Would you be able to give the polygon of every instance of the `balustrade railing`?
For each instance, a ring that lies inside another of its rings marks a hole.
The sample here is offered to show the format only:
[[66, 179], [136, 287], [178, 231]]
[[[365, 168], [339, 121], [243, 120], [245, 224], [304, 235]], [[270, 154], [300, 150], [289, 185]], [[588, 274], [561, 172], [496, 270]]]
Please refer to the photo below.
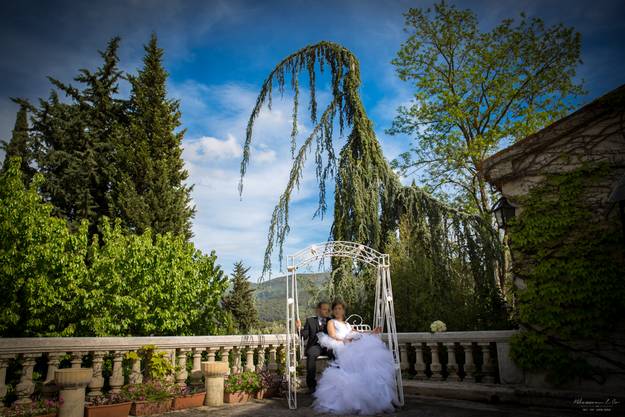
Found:
[[[267, 335], [142, 337], [0, 338], [0, 398], [5, 396], [10, 382], [14, 390], [17, 403], [28, 403], [37, 384], [42, 384], [43, 394], [54, 392], [54, 371], [62, 367], [91, 367], [93, 371], [92, 379], [87, 388], [87, 397], [100, 396], [105, 388], [111, 392], [118, 392], [125, 383], [142, 383], [141, 359], [128, 352], [138, 352], [144, 345], [154, 345], [157, 350], [166, 352], [173, 365], [177, 365], [177, 371], [171, 381], [183, 386], [187, 384], [201, 384], [201, 361], [221, 361], [229, 363], [229, 373], [236, 373], [246, 370], [267, 370], [275, 372], [279, 369], [279, 353], [285, 349], [286, 334]], [[477, 331], [472, 332], [414, 333], [398, 333], [398, 341], [400, 348], [401, 366], [407, 378], [436, 381], [448, 381], [472, 383], [516, 383], [517, 374], [508, 356], [509, 339], [516, 331]], [[6, 380], [10, 373], [13, 377], [11, 381]]]

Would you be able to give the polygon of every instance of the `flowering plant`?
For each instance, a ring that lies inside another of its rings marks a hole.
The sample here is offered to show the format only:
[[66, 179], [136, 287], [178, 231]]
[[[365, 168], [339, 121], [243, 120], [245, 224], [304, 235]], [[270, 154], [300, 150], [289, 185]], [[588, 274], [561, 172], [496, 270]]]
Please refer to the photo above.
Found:
[[260, 380], [260, 384], [261, 388], [266, 389], [272, 388], [278, 386], [280, 381], [279, 380], [275, 374], [267, 370], [263, 370], [258, 372], [258, 373]]
[[174, 396], [175, 388], [173, 384], [169, 384], [159, 381], [152, 380], [154, 381], [149, 381], [139, 384], [129, 384], [122, 387], [120, 395], [124, 398], [131, 401], [160, 401]]
[[181, 386], [175, 385], [174, 388], [173, 392], [175, 396], [183, 396], [195, 394], [201, 392], [205, 392], [205, 387], [201, 385], [197, 386]]
[[131, 400], [120, 394], [110, 393], [112, 394], [94, 397], [89, 399], [89, 403], [94, 406], [107, 405], [122, 403], [130, 401]]
[[63, 398], [60, 396], [58, 400], [44, 399], [34, 400], [30, 405], [17, 405], [13, 404], [11, 407], [3, 409], [0, 415], [4, 417], [31, 417], [44, 415], [58, 412], [58, 408], [63, 404]]
[[445, 323], [439, 320], [435, 320], [437, 321], [432, 322], [430, 326], [431, 332], [443, 332], [447, 330]]
[[253, 393], [260, 390], [261, 386], [261, 380], [260, 376], [256, 373], [252, 371], [245, 371], [241, 373], [229, 375], [225, 382], [224, 387], [226, 393], [243, 392]]

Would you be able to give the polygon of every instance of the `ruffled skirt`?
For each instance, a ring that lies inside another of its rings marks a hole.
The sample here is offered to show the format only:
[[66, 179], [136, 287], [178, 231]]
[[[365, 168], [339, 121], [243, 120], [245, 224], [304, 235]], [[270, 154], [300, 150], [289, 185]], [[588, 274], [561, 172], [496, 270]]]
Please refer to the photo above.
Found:
[[319, 341], [322, 346], [333, 350], [336, 359], [329, 364], [322, 374], [313, 395], [315, 399], [313, 403], [314, 409], [319, 412], [342, 414], [360, 414], [365, 415], [395, 411], [393, 404], [396, 397], [395, 367], [393, 355], [378, 335], [361, 334], [359, 339], [347, 344], [335, 340], [324, 334], [319, 334]]

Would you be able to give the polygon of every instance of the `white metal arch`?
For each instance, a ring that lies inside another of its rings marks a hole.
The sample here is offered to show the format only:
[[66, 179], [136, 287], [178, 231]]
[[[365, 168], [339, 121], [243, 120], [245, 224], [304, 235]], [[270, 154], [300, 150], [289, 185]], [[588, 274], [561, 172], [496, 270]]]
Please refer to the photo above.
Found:
[[386, 327], [387, 339], [387, 344], [394, 357], [396, 376], [396, 405], [404, 406], [404, 397], [395, 319], [390, 270], [389, 255], [381, 253], [365, 245], [347, 241], [329, 241], [310, 246], [288, 257], [286, 288], [286, 321], [287, 337], [286, 368], [288, 387], [288, 401], [290, 409], [297, 409], [297, 374], [296, 370], [298, 355], [302, 348], [300, 339], [297, 333], [296, 321], [300, 320], [298, 304], [297, 275], [298, 268], [327, 257], [348, 257], [369, 264], [377, 269], [376, 290], [374, 312], [373, 327]]

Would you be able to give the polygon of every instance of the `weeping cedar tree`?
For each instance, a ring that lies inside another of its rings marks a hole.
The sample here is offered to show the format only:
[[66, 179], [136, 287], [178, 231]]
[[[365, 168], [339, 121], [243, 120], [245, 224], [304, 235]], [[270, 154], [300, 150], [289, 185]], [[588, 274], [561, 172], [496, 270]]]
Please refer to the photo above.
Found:
[[8, 142], [3, 141], [0, 145], [5, 152], [5, 156], [2, 168], [5, 172], [8, 168], [8, 162], [11, 157], [21, 157], [21, 164], [20, 168], [22, 172], [25, 183], [29, 183], [35, 173], [35, 169], [29, 165], [33, 160], [32, 151], [32, 144], [29, 135], [27, 108], [22, 104], [17, 112], [15, 124], [10, 141]]
[[[412, 241], [417, 240], [424, 249], [422, 260], [432, 265], [428, 278], [445, 282], [451, 281], [454, 273], [462, 273], [472, 278], [475, 296], [491, 318], [498, 319], [505, 315], [495, 281], [502, 255], [498, 237], [488, 221], [479, 216], [461, 212], [444, 204], [416, 186], [404, 187], [383, 156], [381, 148], [362, 104], [358, 90], [360, 86], [359, 62], [349, 50], [335, 43], [323, 41], [306, 47], [287, 57], [276, 66], [264, 82], [248, 123], [241, 167], [241, 180], [238, 192], [243, 193], [243, 180], [249, 162], [254, 123], [265, 102], [271, 110], [272, 92], [275, 83], [282, 94], [289, 78], [294, 95], [290, 146], [293, 162], [288, 182], [272, 214], [265, 254], [263, 276], [271, 270], [271, 257], [275, 246], [278, 246], [280, 264], [283, 258], [283, 243], [289, 231], [289, 204], [293, 190], [300, 185], [307, 154], [313, 149], [319, 192], [318, 208], [314, 214], [323, 216], [326, 210], [326, 182], [331, 176], [335, 179], [334, 219], [330, 234], [333, 240], [355, 241], [383, 251], [398, 229], [400, 219], [407, 218], [413, 225]], [[370, 283], [374, 276], [373, 271], [361, 266], [353, 269], [351, 260], [333, 260], [333, 278], [327, 291], [332, 295], [340, 295], [353, 309], [370, 317], [373, 296]], [[302, 72], [307, 72], [310, 95], [309, 107], [312, 132], [298, 144], [299, 77]], [[322, 71], [329, 66], [331, 78], [331, 100], [319, 115], [316, 98], [316, 66]], [[352, 127], [347, 139], [337, 158], [333, 148], [334, 126], [337, 120], [340, 136], [346, 128]], [[450, 265], [455, 267], [453, 274]]]
[[[118, 98], [119, 83], [125, 78], [118, 66], [119, 60], [117, 54], [120, 40], [117, 36], [109, 42], [105, 51], [99, 53], [104, 63], [93, 72], [83, 68], [75, 79], [83, 88], [66, 85], [55, 79], [49, 79], [57, 89], [52, 91], [48, 100], [39, 100], [39, 107], [20, 101], [33, 115], [33, 140], [37, 165], [46, 179], [42, 190], [46, 199], [54, 205], [56, 214], [69, 220], [76, 229], [83, 218], [89, 220], [89, 231], [91, 235], [97, 232], [97, 226], [101, 217], [118, 218], [126, 230], [140, 234], [151, 228], [153, 237], [168, 232], [183, 236], [188, 240], [191, 236], [191, 220], [196, 209], [190, 207], [190, 188], [183, 183], [189, 177], [183, 166], [181, 142], [185, 131], [175, 132], [180, 124], [179, 102], [166, 98], [166, 82], [167, 74], [162, 65], [163, 50], [157, 46], [157, 36], [153, 35], [145, 49], [144, 64], [137, 76], [127, 75], [132, 87], [129, 100]], [[69, 102], [61, 102], [57, 90], [69, 97]]]
[[258, 313], [254, 301], [254, 290], [251, 285], [247, 274], [250, 268], [246, 268], [241, 261], [234, 263], [234, 269], [232, 275], [232, 286], [230, 291], [224, 298], [223, 303], [226, 310], [231, 313], [236, 323], [239, 333], [245, 334], [251, 329], [258, 324]]
[[468, 211], [487, 214], [493, 200], [483, 178], [478, 173], [483, 161], [505, 141], [513, 141], [526, 137], [569, 112], [575, 105], [573, 98], [583, 93], [582, 86], [574, 83], [576, 65], [580, 62], [580, 34], [560, 24], [548, 27], [538, 18], [528, 19], [522, 13], [518, 24], [507, 18], [489, 32], [480, 32], [475, 14], [469, 10], [460, 10], [442, 1], [431, 10], [411, 8], [405, 15], [405, 29], [409, 36], [401, 46], [393, 63], [399, 77], [416, 89], [412, 105], [400, 107], [388, 134], [402, 133], [414, 136], [413, 146], [391, 164], [405, 173], [419, 173], [424, 184], [438, 196], [451, 199]]

